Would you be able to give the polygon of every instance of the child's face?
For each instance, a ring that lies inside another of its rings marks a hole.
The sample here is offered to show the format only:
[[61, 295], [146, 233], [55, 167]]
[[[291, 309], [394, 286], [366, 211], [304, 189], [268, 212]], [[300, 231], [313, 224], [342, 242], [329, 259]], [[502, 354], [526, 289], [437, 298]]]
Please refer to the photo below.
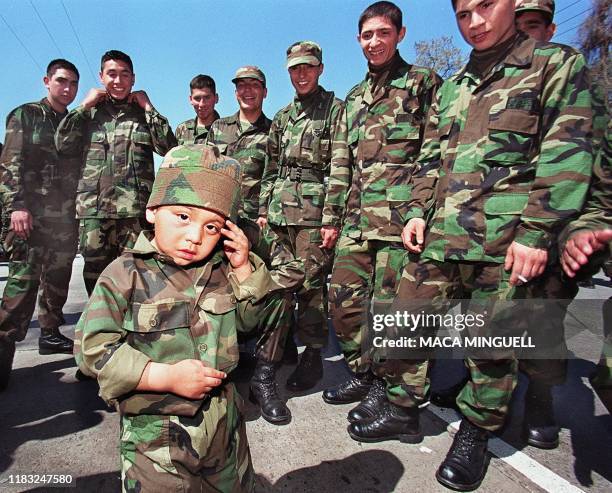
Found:
[[155, 226], [155, 234], [153, 242], [160, 252], [170, 256], [177, 265], [184, 266], [201, 261], [210, 255], [221, 237], [221, 230], [225, 223], [225, 218], [219, 214], [209, 210], [197, 207], [178, 205], [170, 205], [146, 210], [146, 219]]

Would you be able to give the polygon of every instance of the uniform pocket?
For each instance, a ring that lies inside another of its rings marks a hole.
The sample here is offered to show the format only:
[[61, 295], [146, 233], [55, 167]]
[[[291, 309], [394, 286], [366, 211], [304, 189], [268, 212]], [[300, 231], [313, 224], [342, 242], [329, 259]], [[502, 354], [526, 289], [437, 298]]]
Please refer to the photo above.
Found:
[[529, 193], [520, 193], [508, 194], [498, 193], [485, 199], [484, 204], [484, 209], [486, 225], [485, 254], [493, 256], [505, 256], [508, 247], [513, 240], [514, 236], [514, 232], [520, 221], [520, 218], [528, 200]]
[[528, 162], [532, 151], [535, 147], [539, 120], [538, 116], [523, 110], [511, 109], [505, 109], [489, 116], [488, 135], [484, 151], [484, 160], [502, 164], [516, 164], [522, 162]]
[[393, 224], [397, 224], [403, 227], [408, 210], [408, 204], [411, 197], [411, 193], [412, 189], [411, 185], [405, 184], [389, 186], [386, 189], [386, 198], [388, 202], [391, 213], [390, 222]]
[[308, 182], [304, 182], [300, 184], [300, 188], [302, 200], [303, 219], [306, 221], [320, 221], [322, 216], [322, 212], [325, 196], [325, 192], [324, 185], [320, 183]]

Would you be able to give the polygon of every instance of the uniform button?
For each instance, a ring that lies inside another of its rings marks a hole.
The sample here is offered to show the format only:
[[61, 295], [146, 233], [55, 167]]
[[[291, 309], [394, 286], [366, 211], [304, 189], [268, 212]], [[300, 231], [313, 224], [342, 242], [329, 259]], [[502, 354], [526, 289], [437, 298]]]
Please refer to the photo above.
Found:
[[208, 348], [207, 344], [203, 343], [202, 343], [198, 345], [198, 349], [202, 352], [206, 352]]
[[158, 322], [156, 318], [154, 317], [150, 319], [149, 323], [151, 327], [155, 327], [156, 326]]

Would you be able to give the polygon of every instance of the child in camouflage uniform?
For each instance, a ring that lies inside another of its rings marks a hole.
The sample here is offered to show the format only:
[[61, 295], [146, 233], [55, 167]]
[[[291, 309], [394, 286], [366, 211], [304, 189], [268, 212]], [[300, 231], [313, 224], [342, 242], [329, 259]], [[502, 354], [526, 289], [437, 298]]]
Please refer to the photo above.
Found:
[[168, 153], [156, 178], [146, 212], [147, 220], [155, 225], [155, 233], [142, 232], [134, 247], [110, 264], [100, 277], [77, 328], [81, 335], [76, 355], [81, 371], [97, 376], [102, 398], [121, 411], [121, 437], [122, 485], [124, 491], [209, 491], [235, 492], [253, 491], [253, 473], [239, 395], [226, 376], [238, 363], [237, 328], [249, 330], [256, 326], [259, 314], [258, 302], [269, 290], [271, 279], [262, 261], [250, 252], [246, 235], [227, 218], [234, 218], [239, 200], [240, 166], [237, 161], [219, 155], [218, 149], [192, 144], [175, 148]]

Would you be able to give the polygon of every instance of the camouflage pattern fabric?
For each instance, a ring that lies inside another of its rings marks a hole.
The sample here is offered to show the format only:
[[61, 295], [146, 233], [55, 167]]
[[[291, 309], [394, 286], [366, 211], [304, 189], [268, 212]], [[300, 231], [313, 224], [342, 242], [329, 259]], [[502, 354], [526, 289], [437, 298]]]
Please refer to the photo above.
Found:
[[163, 156], [168, 150], [177, 144], [167, 119], [154, 110], [146, 112], [135, 103], [118, 103], [107, 100], [90, 109], [80, 107], [70, 112], [60, 124], [56, 134], [56, 145], [59, 152], [82, 160], [82, 173], [78, 184], [76, 213], [78, 218], [109, 218], [144, 217], [144, 212], [154, 179], [153, 151]]
[[80, 252], [84, 258], [83, 277], [87, 292], [90, 296], [101, 273], [113, 260], [120, 256], [124, 249], [133, 247], [140, 232], [151, 229], [151, 225], [143, 218], [106, 219], [86, 218], [79, 221]]
[[[206, 142], [210, 127], [197, 126], [197, 117], [192, 119], [184, 121], [178, 125], [175, 131], [175, 134], [178, 145], [191, 144], [202, 144]], [[218, 120], [221, 116], [214, 110], [214, 121]]]
[[331, 180], [330, 171], [331, 145], [342, 110], [342, 102], [320, 86], [315, 92], [302, 100], [296, 96], [292, 103], [281, 110], [275, 116], [270, 129], [267, 151], [268, 157], [261, 183], [259, 216], [267, 217], [269, 224], [279, 226], [321, 226], [321, 221], [325, 198], [325, 181], [327, 176]]
[[241, 187], [242, 205], [241, 209], [245, 215], [254, 220], [258, 218], [261, 180], [263, 175], [267, 150], [267, 142], [271, 121], [262, 113], [257, 121], [249, 125], [240, 121], [239, 112], [234, 115], [220, 119], [214, 122], [207, 136], [206, 143], [214, 145], [219, 149], [220, 153], [232, 157], [240, 162], [242, 172]]
[[371, 366], [372, 354], [362, 354], [363, 336], [368, 326], [369, 303], [375, 295], [378, 303], [390, 303], [395, 297], [403, 266], [409, 256], [401, 243], [375, 241], [357, 241], [347, 236], [342, 236], [337, 244], [329, 295], [329, 308], [337, 338], [349, 367], [356, 372], [364, 372]]
[[[24, 340], [35, 306], [39, 286], [42, 291], [38, 303], [40, 328], [55, 329], [64, 323], [62, 312], [67, 296], [73, 261], [77, 246], [77, 223], [74, 218], [76, 186], [80, 169], [77, 160], [58, 155], [54, 143], [54, 133], [64, 115], [56, 113], [45, 98], [39, 102], [22, 105], [8, 115], [5, 143], [0, 159], [0, 190], [4, 228], [2, 244], [9, 258], [9, 276], [3, 295], [0, 311], [0, 332], [7, 333], [14, 340]], [[33, 220], [33, 228], [27, 240], [19, 238], [9, 229], [11, 213], [19, 209], [29, 211]]]
[[413, 179], [413, 202], [409, 216], [429, 218], [423, 257], [438, 260], [502, 262], [512, 240], [529, 247], [550, 248], [559, 229], [582, 208], [590, 180], [592, 160], [590, 139], [592, 117], [589, 74], [582, 55], [563, 45], [539, 43], [519, 33], [511, 50], [482, 80], [465, 67], [445, 82], [438, 94], [429, 116], [423, 148], [418, 161], [418, 170]]
[[[232, 384], [227, 382], [203, 399], [187, 399], [174, 394], [139, 392], [135, 389], [148, 362], [172, 363], [185, 359], [199, 358], [208, 366], [230, 373], [238, 363], [237, 330], [251, 330], [258, 325], [260, 313], [257, 305], [269, 291], [271, 280], [263, 262], [254, 255], [250, 255], [253, 274], [239, 284], [220, 247], [206, 261], [184, 268], [177, 266], [153, 247], [150, 234], [143, 232], [134, 247], [110, 264], [100, 278], [77, 326], [75, 356], [82, 371], [98, 379], [101, 397], [118, 408], [122, 415], [121, 453], [124, 489], [138, 491], [140, 480], [149, 485], [147, 475], [153, 470], [170, 477], [158, 478], [162, 484], [198, 484], [202, 489], [207, 483], [221, 491], [251, 491], [253, 479], [238, 397]], [[160, 431], [162, 422], [169, 426]]]
[[527, 11], [535, 11], [544, 13], [548, 18], [551, 22], [553, 20], [555, 9], [555, 4], [554, 0], [517, 0], [516, 5], [515, 12], [519, 13]]
[[425, 117], [441, 79], [431, 70], [408, 64], [397, 54], [386, 71], [375, 76], [371, 73], [348, 93], [342, 123], [334, 142], [328, 191], [323, 212], [323, 224], [338, 226], [343, 216], [342, 235], [365, 240], [401, 241], [401, 232], [406, 220], [405, 216], [411, 196], [410, 177], [421, 146]]

